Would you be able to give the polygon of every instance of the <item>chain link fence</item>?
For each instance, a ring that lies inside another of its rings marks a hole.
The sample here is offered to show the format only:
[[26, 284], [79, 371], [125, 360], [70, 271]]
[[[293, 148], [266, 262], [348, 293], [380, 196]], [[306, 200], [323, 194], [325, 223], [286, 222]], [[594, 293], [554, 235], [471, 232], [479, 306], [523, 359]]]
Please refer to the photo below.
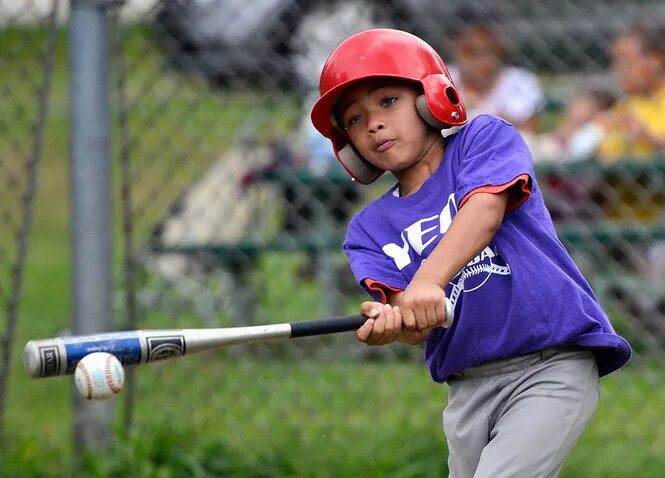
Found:
[[[421, 0], [357, 1], [274, 0], [128, 1], [111, 11], [113, 150], [118, 245], [116, 318], [118, 328], [216, 327], [284, 322], [353, 313], [363, 299], [340, 249], [347, 221], [356, 210], [390, 186], [388, 177], [367, 188], [351, 182], [333, 157], [329, 144], [308, 125], [320, 69], [332, 47], [354, 32], [377, 26], [391, 26], [417, 33], [440, 51], [462, 83], [464, 55], [483, 54], [483, 48], [500, 53], [506, 65], [518, 66], [533, 75], [538, 93], [533, 113], [518, 119], [534, 154], [538, 179], [561, 238], [596, 291], [619, 332], [631, 342], [636, 353], [628, 368], [603, 380], [603, 397], [597, 413], [567, 465], [562, 476], [662, 476], [665, 436], [660, 425], [665, 418], [665, 156], [631, 151], [607, 160], [585, 146], [560, 146], [567, 120], [579, 120], [574, 106], [592, 97], [597, 112], [612, 111], [623, 93], [611, 70], [613, 41], [636, 21], [665, 19], [665, 5], [657, 1], [474, 2]], [[258, 344], [136, 369], [124, 402], [118, 401], [123, 418], [115, 451], [86, 468], [92, 476], [318, 476], [437, 476], [445, 474], [445, 446], [439, 415], [445, 404], [445, 389], [429, 383], [419, 348], [396, 345], [372, 349], [358, 344], [350, 334], [282, 343]], [[20, 225], [22, 170], [38, 156], [28, 149], [47, 110], [41, 106], [44, 79], [34, 72], [46, 71], [51, 15], [59, 4], [14, 1], [5, 5], [0, 33], [1, 69], [0, 168], [2, 172], [0, 256], [12, 258]], [[0, 293], [7, 298], [10, 260], [1, 259]], [[459, 47], [470, 26], [483, 28], [480, 41]], [[473, 86], [465, 85], [472, 111], [480, 113], [487, 105], [473, 99]], [[66, 102], [66, 92], [56, 87], [53, 102]], [[9, 403], [6, 413], [18, 413], [18, 404]], [[65, 57], [54, 68], [66, 72]], [[32, 317], [25, 317], [23, 327], [29, 332]], [[487, 31], [492, 41], [481, 43]]]
[[23, 282], [38, 179], [38, 165], [44, 150], [44, 127], [48, 104], [54, 58], [57, 2], [36, 13], [31, 20], [38, 26], [24, 31], [12, 27], [12, 23], [21, 23], [25, 9], [0, 10], [3, 39], [0, 58], [0, 69], [3, 73], [0, 85], [0, 301], [2, 305], [0, 333], [2, 338], [0, 345], [0, 433], [4, 439], [4, 429], [12, 351], [15, 340], [20, 300], [24, 291]]

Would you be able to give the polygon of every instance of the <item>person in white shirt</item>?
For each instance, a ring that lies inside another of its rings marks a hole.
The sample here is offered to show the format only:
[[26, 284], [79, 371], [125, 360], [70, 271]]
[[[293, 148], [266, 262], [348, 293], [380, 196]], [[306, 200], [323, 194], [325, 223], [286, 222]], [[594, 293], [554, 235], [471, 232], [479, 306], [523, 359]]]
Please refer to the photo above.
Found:
[[502, 117], [513, 124], [522, 133], [535, 133], [537, 129], [537, 116], [544, 104], [544, 97], [538, 77], [527, 69], [511, 65], [505, 63], [505, 50], [500, 37], [492, 27], [475, 16], [460, 15], [460, 23], [462, 27], [455, 36], [453, 43], [454, 64], [449, 68], [456, 86], [465, 99], [469, 118], [482, 114], [490, 114]]

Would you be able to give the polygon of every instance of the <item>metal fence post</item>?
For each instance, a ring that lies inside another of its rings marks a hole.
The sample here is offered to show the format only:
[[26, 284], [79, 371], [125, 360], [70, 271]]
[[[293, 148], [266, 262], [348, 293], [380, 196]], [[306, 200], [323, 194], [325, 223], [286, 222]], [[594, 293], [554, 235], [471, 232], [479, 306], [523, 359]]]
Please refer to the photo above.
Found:
[[[112, 326], [112, 204], [109, 135], [109, 54], [107, 28], [107, 2], [92, 0], [71, 0], [71, 11], [69, 37], [70, 85], [70, 162], [71, 216], [72, 326], [74, 334], [87, 334], [110, 330]], [[73, 425], [74, 453], [79, 456], [84, 451], [98, 450], [110, 445], [113, 414], [113, 402], [89, 402], [73, 392]]]

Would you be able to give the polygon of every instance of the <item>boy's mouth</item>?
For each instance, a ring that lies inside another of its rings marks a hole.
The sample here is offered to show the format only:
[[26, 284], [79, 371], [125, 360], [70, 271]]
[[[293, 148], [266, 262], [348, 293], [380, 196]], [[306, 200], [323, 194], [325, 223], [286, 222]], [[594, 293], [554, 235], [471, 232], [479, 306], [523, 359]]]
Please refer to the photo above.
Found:
[[374, 148], [376, 152], [383, 152], [389, 149], [395, 144], [395, 140], [393, 139], [389, 139], [391, 140], [382, 140], [376, 143]]

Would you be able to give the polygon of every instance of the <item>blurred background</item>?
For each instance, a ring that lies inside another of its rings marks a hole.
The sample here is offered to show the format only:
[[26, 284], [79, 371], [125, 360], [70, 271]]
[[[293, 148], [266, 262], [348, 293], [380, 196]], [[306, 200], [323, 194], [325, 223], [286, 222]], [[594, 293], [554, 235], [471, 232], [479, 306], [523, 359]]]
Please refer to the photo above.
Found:
[[[599, 408], [561, 475], [567, 477], [663, 477], [665, 470], [665, 146], [665, 3], [656, 0], [510, 1], [125, 0], [0, 0], [0, 298], [2, 305], [0, 382], [1, 476], [275, 477], [288, 476], [446, 476], [446, 449], [440, 423], [448, 389], [430, 382], [419, 347], [393, 345], [374, 349], [357, 344], [352, 334], [239, 347], [129, 370], [128, 390], [94, 409], [75, 400], [70, 378], [30, 381], [22, 369], [21, 352], [27, 340], [93, 329], [216, 327], [285, 322], [355, 313], [363, 297], [340, 250], [346, 222], [357, 209], [391, 185], [387, 176], [368, 188], [351, 182], [334, 158], [330, 144], [310, 127], [309, 112], [317, 93], [318, 74], [329, 52], [348, 35], [372, 27], [395, 27], [418, 34], [436, 48], [447, 62], [472, 116], [485, 112], [504, 116], [519, 128], [531, 146], [539, 182], [562, 240], [597, 293], [618, 332], [629, 340], [635, 352], [629, 366], [603, 380]], [[85, 273], [108, 254], [110, 283], [99, 290], [109, 310], [100, 312], [81, 288], [102, 283]], [[94, 128], [87, 150], [77, 134]], [[80, 223], [86, 213], [101, 222]], [[100, 55], [86, 63], [92, 46]], [[97, 198], [94, 210], [85, 197]]]

